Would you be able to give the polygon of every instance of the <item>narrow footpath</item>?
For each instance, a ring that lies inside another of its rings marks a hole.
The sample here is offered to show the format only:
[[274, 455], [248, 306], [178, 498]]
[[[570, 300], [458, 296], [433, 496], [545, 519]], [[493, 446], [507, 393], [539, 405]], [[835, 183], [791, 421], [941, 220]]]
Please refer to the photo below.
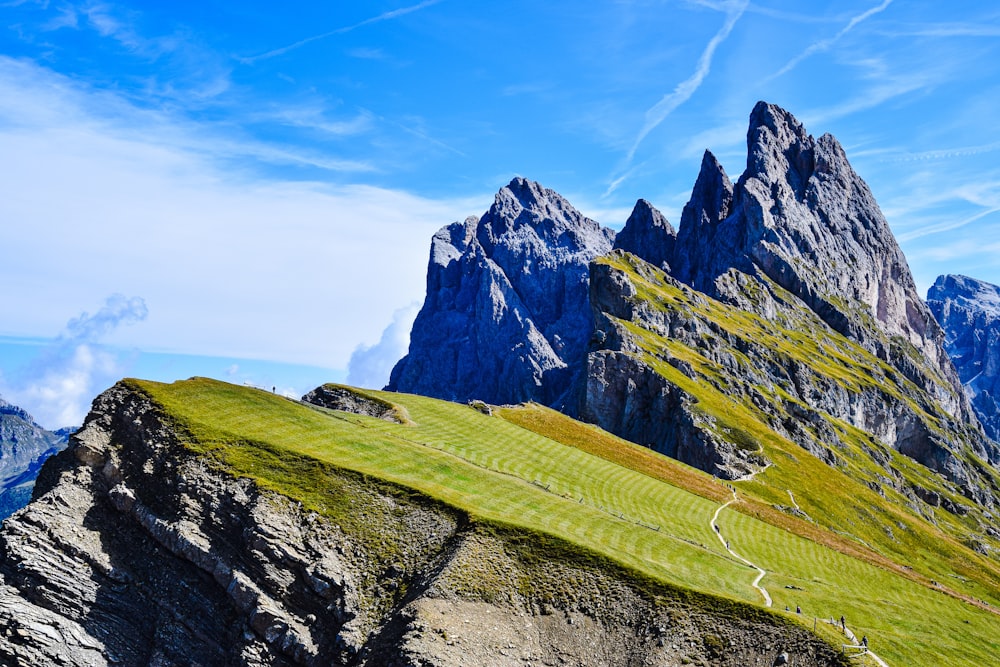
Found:
[[763, 596], [766, 606], [771, 608], [772, 604], [771, 597], [766, 589], [759, 584], [766, 574], [766, 571], [742, 556], [733, 551], [730, 547], [729, 543], [722, 534], [717, 522], [719, 514], [724, 508], [738, 500], [735, 489], [732, 489], [733, 498], [717, 508], [710, 522], [710, 527], [730, 555], [752, 568], [758, 571], [758, 575], [751, 584]]

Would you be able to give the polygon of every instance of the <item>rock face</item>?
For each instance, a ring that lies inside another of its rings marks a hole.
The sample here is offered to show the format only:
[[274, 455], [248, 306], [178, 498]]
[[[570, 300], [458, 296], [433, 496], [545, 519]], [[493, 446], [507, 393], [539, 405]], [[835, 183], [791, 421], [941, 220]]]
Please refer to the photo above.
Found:
[[760, 101], [750, 115], [747, 167], [734, 188], [711, 153], [706, 153], [692, 197], [684, 210], [675, 252], [679, 259], [675, 278], [712, 297], [738, 301], [741, 291], [728, 278], [734, 270], [770, 281], [796, 297], [837, 332], [855, 340], [881, 358], [895, 364], [900, 363], [898, 345], [911, 345], [931, 363], [926, 371], [906, 365], [906, 371], [921, 388], [929, 390], [950, 413], [964, 419], [970, 416], [951, 365], [942, 348], [943, 333], [919, 295], [904, 257], [866, 183], [853, 171], [840, 144], [828, 133], [815, 140], [788, 111]]
[[[343, 496], [369, 534], [336, 525], [277, 494], [257, 488], [250, 480], [232, 478], [186, 449], [146, 396], [123, 382], [101, 395], [68, 449], [47, 462], [30, 505], [7, 520], [0, 533], [0, 663], [27, 666], [307, 665], [430, 666], [557, 664], [670, 667], [683, 663], [725, 665], [769, 664], [783, 650], [805, 667], [843, 664], [842, 659], [796, 624], [756, 609], [727, 602], [715, 610], [696, 594], [652, 593], [621, 572], [566, 556], [541, 562], [520, 556], [518, 534], [478, 527], [462, 513], [363, 476], [331, 469]], [[510, 584], [483, 588], [483, 567], [490, 571], [490, 581]]]
[[496, 404], [535, 400], [550, 404], [557, 402], [572, 382], [592, 327], [588, 295], [588, 263], [611, 249], [614, 234], [578, 212], [558, 194], [526, 179], [516, 178], [498, 193], [494, 204], [481, 219], [472, 218], [444, 227], [432, 237], [425, 302], [413, 325], [409, 352], [394, 368], [387, 389], [464, 402], [475, 398]]
[[639, 199], [636, 204], [622, 231], [615, 238], [614, 249], [620, 249], [631, 253], [654, 265], [669, 271], [669, 267], [674, 257], [674, 247], [676, 240], [676, 232], [665, 216], [644, 199]]
[[[853, 171], [840, 144], [829, 134], [814, 139], [789, 112], [761, 101], [750, 114], [747, 167], [734, 185], [712, 153], [707, 151], [677, 231], [647, 202], [640, 199], [609, 255], [604, 242], [573, 245], [572, 262], [546, 262], [553, 273], [535, 271], [536, 248], [559, 247], [549, 230], [584, 229], [583, 239], [604, 239], [595, 223], [564, 213], [573, 209], [555, 194], [519, 180], [504, 190], [486, 217], [444, 229], [433, 239], [427, 301], [414, 329], [410, 355], [398, 364], [389, 388], [460, 400], [476, 397], [495, 403], [537, 400], [727, 479], [738, 478], [768, 465], [757, 444], [761, 438], [787, 438], [834, 466], [847, 446], [840, 434], [843, 423], [864, 433], [866, 452], [891, 447], [939, 473], [974, 501], [993, 506], [997, 492], [974, 458], [1000, 463], [1000, 447], [984, 435], [943, 344], [944, 334], [920, 296], [899, 247], [865, 182]], [[587, 286], [582, 263], [589, 261], [589, 293], [567, 290], [553, 275], [567, 271], [574, 286]], [[886, 478], [912, 496], [902, 473], [885, 470]], [[573, 331], [550, 324], [565, 321], [572, 312]]]
[[28, 503], [35, 480], [44, 461], [49, 457], [66, 447], [70, 429], [51, 432], [38, 425], [25, 410], [0, 399], [0, 521]]
[[928, 293], [928, 305], [945, 332], [945, 348], [954, 363], [961, 381], [971, 396], [973, 407], [987, 435], [995, 441], [1000, 441], [1000, 318], [1000, 287], [960, 275], [945, 275], [938, 277]]
[[[675, 238], [666, 236], [661, 248], [617, 246], [655, 265], [669, 264], [668, 273], [652, 271], [622, 256], [597, 259], [591, 266], [591, 298], [597, 328], [589, 352], [585, 387], [578, 394], [578, 415], [616, 433], [725, 478], [737, 478], [765, 465], [746, 433], [746, 422], [758, 425], [768, 437], [786, 437], [833, 465], [841, 442], [836, 422], [845, 422], [871, 436], [873, 441], [900, 451], [958, 484], [967, 496], [991, 506], [995, 497], [990, 483], [966, 457], [968, 452], [998, 464], [1000, 448], [983, 436], [942, 343], [943, 333], [918, 295], [906, 262], [867, 186], [851, 168], [839, 144], [829, 134], [814, 140], [790, 113], [760, 102], [750, 115], [747, 168], [734, 187], [713, 154], [707, 152]], [[711, 396], [730, 407], [705, 414]], [[726, 415], [742, 415], [725, 428]]]

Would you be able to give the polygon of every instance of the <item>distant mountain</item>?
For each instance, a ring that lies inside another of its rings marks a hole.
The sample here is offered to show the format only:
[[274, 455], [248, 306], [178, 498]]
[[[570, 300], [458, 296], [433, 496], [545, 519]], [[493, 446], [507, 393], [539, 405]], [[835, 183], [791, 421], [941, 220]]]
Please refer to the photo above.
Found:
[[40, 469], [45, 460], [66, 447], [71, 429], [62, 429], [54, 433], [39, 426], [25, 410], [0, 399], [0, 520], [6, 518], [29, 502], [34, 484]]
[[962, 382], [972, 399], [972, 404], [987, 435], [996, 441], [1000, 441], [1000, 322], [1000, 287], [960, 275], [943, 275], [938, 278], [928, 292], [928, 305], [945, 331], [945, 348], [952, 359]]

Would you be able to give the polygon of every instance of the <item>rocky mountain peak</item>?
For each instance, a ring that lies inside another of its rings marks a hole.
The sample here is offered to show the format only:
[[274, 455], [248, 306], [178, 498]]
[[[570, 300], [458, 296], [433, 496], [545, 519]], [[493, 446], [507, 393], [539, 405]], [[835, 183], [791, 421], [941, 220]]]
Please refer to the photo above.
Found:
[[734, 188], [723, 167], [712, 153], [706, 149], [690, 199], [683, 209], [676, 247], [684, 249], [676, 251], [672, 274], [683, 282], [693, 285], [702, 282], [709, 283], [731, 266], [732, 259], [740, 255], [735, 247], [720, 248], [719, 243], [730, 247], [736, 239], [732, 234], [718, 234], [719, 224], [729, 216], [733, 202]]
[[980, 310], [989, 311], [996, 310], [1000, 316], [1000, 287], [989, 283], [962, 275], [943, 275], [938, 277], [928, 292], [928, 301], [933, 303], [937, 301], [966, 304], [974, 303]]
[[[815, 140], [795, 117], [776, 105], [758, 102], [750, 116], [747, 167], [730, 194], [722, 169], [708, 153], [679, 228], [674, 276], [698, 290], [746, 308], [742, 282], [732, 272], [753, 276], [792, 294], [834, 330], [857, 341], [886, 361], [900, 362], [910, 377], [924, 387], [933, 375], [944, 378], [938, 391], [952, 413], [965, 411], [952, 367], [940, 345], [941, 331], [918, 294], [907, 263], [866, 183], [855, 173], [839, 143], [828, 133]], [[912, 346], [931, 361], [930, 372], [918, 372], [892, 345]], [[769, 314], [782, 297], [778, 297], [760, 307]]]
[[509, 239], [517, 239], [519, 243], [536, 244], [540, 242], [554, 248], [562, 248], [571, 253], [602, 240], [610, 244], [610, 239], [598, 223], [584, 216], [558, 193], [535, 182], [521, 177], [516, 177], [496, 194], [493, 206], [483, 217], [477, 231], [477, 237], [482, 246], [490, 252], [496, 246], [509, 244]]
[[764, 102], [758, 102], [751, 113], [747, 138], [748, 152], [746, 177], [756, 176], [773, 182], [785, 179], [800, 198], [815, 166], [814, 141], [799, 121], [787, 111], [775, 105]]
[[497, 193], [493, 206], [480, 218], [471, 217], [444, 227], [433, 236], [427, 280], [427, 297], [412, 329], [409, 353], [394, 368], [387, 388], [453, 400], [479, 399], [497, 403], [537, 400], [552, 404], [569, 384], [563, 376], [570, 376], [580, 359], [593, 323], [587, 298], [590, 260], [611, 250], [614, 233], [583, 215], [556, 192], [527, 179], [515, 178]]
[[614, 247], [632, 253], [657, 266], [669, 266], [673, 261], [673, 255], [676, 238], [676, 232], [664, 215], [645, 199], [638, 199], [623, 229], [616, 235]]
[[1000, 287], [962, 275], [943, 275], [938, 278], [928, 292], [928, 305], [945, 332], [945, 348], [954, 363], [966, 391], [971, 397], [973, 407], [987, 435], [995, 441], [1000, 442], [1000, 333]]
[[29, 423], [34, 424], [34, 420], [29, 413], [23, 409], [6, 401], [0, 396], [0, 415], [7, 415], [19, 418]]

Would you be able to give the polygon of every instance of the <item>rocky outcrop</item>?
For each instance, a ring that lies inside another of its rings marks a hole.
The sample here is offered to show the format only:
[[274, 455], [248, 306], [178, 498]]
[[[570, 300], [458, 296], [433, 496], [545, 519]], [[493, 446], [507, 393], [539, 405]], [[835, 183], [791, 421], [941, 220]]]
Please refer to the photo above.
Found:
[[[644, 260], [670, 252], [668, 271], [657, 271], [621, 256], [598, 258], [591, 267], [591, 303], [597, 328], [588, 355], [586, 385], [578, 390], [577, 416], [727, 479], [737, 478], [765, 464], [741, 421], [758, 425], [758, 436], [787, 438], [834, 465], [838, 459], [838, 422], [844, 422], [944, 475], [968, 497], [991, 507], [996, 491], [968, 455], [1000, 463], [1000, 448], [983, 436], [949, 358], [942, 348], [943, 334], [919, 296], [901, 252], [865, 183], [854, 173], [837, 141], [827, 134], [815, 140], [789, 112], [760, 102], [750, 117], [747, 168], [734, 187], [711, 152], [707, 152], [676, 236], [668, 235], [659, 251], [640, 243], [615, 245]], [[706, 418], [709, 395], [732, 403]], [[725, 414], [741, 415], [724, 429]]]
[[[735, 271], [757, 276], [762, 284], [774, 283], [801, 301], [835, 331], [861, 344], [878, 357], [896, 366], [960, 421], [972, 416], [948, 357], [942, 349], [943, 333], [918, 293], [907, 263], [866, 183], [854, 172], [840, 144], [828, 133], [815, 140], [790, 113], [774, 105], [759, 102], [750, 115], [747, 166], [734, 188], [711, 153], [706, 153], [694, 191], [682, 217], [675, 251], [679, 263], [674, 274], [678, 279], [711, 296], [752, 308], [730, 276]], [[912, 346], [927, 363], [914, 365], [899, 348]]]
[[388, 389], [464, 402], [473, 398], [497, 404], [534, 400], [548, 404], [557, 403], [577, 370], [592, 326], [588, 300], [588, 262], [611, 249], [614, 233], [582, 215], [557, 193], [525, 179], [516, 178], [496, 195], [495, 203], [481, 219], [472, 218], [442, 228], [432, 239], [425, 301], [413, 325], [408, 354], [393, 368]]
[[615, 237], [614, 249], [620, 249], [631, 253], [654, 265], [669, 271], [674, 258], [674, 247], [676, 239], [676, 232], [664, 215], [644, 199], [639, 199], [635, 205], [631, 214], [622, 230]]
[[800, 626], [759, 609], [639, 582], [618, 567], [556, 547], [557, 558], [539, 561], [539, 538], [532, 538], [531, 557], [521, 556], [525, 535], [473, 522], [461, 512], [371, 478], [333, 469], [326, 470], [354, 517], [336, 524], [289, 499], [232, 476], [183, 447], [180, 435], [142, 392], [124, 382], [102, 394], [69, 449], [46, 463], [32, 503], [9, 519], [0, 531], [0, 663], [26, 666], [165, 665], [424, 665], [428, 666], [556, 664], [640, 666], [769, 664], [784, 651], [802, 666], [841, 665], [840, 657]]
[[987, 435], [995, 441], [1000, 441], [1000, 328], [1000, 287], [960, 275], [943, 275], [938, 278], [928, 292], [928, 305], [945, 332], [945, 348], [957, 370], [961, 381], [971, 397], [973, 407]]
[[327, 384], [316, 388], [305, 394], [302, 398], [302, 402], [334, 410], [344, 411], [376, 418], [396, 423], [406, 423], [406, 418], [395, 405], [367, 394], [352, 387], [331, 384]]
[[0, 399], [0, 521], [28, 503], [35, 480], [44, 461], [65, 447], [71, 429], [63, 429], [57, 432], [48, 431], [37, 424], [27, 412], [16, 406]]

